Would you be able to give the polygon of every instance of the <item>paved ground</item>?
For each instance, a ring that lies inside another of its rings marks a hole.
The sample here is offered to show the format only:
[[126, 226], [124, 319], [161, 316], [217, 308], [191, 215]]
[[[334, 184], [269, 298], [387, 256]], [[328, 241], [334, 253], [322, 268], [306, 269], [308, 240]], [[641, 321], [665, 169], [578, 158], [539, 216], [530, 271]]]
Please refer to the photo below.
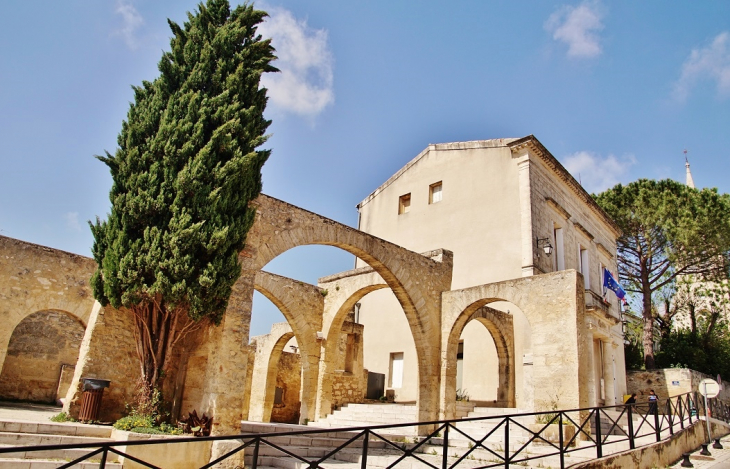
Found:
[[61, 407], [43, 404], [10, 402], [0, 401], [0, 420], [19, 420], [39, 422], [46, 422], [52, 417], [58, 414], [62, 411]]
[[[724, 449], [714, 449], [711, 444], [708, 449], [712, 456], [703, 456], [699, 454], [699, 450], [692, 453], [690, 457], [690, 460], [694, 468], [701, 469], [730, 469], [730, 435], [722, 438], [721, 443]], [[681, 468], [681, 462], [669, 467], [674, 468]]]

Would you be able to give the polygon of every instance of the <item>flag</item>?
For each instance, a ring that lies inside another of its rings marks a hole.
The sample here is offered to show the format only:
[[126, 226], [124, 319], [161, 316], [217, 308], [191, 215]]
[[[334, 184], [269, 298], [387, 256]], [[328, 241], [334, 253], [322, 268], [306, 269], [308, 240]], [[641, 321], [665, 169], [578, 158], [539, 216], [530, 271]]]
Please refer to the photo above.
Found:
[[625, 297], [626, 293], [616, 280], [614, 278], [608, 269], [604, 268], [604, 279], [603, 284], [604, 290], [609, 289], [613, 291], [620, 300], [624, 303], [627, 301]]

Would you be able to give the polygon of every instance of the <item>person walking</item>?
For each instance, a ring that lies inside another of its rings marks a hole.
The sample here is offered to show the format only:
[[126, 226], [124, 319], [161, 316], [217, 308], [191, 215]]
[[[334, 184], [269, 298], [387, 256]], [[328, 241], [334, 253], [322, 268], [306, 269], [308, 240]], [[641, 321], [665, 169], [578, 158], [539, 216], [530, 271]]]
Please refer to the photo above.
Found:
[[655, 416], [658, 412], [658, 397], [653, 389], [651, 389], [648, 397], [649, 407], [649, 413]]

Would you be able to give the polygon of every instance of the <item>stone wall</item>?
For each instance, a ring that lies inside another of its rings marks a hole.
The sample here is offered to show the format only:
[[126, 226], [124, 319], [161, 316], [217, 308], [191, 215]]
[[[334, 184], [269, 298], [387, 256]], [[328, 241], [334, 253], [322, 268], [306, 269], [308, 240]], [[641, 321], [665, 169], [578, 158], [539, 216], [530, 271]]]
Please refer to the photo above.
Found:
[[281, 389], [281, 403], [274, 402], [270, 420], [271, 422], [290, 423], [295, 424], [299, 422], [300, 409], [301, 405], [300, 399], [301, 377], [301, 357], [298, 353], [282, 352], [278, 362], [278, 367], [276, 379], [276, 388]]
[[[96, 267], [93, 259], [62, 251], [45, 247], [0, 235], [0, 368], [4, 364], [11, 337], [16, 328], [26, 317], [41, 311], [50, 311], [63, 312], [74, 318], [84, 326], [88, 323], [88, 319], [94, 302], [88, 282]], [[49, 335], [44, 337], [43, 332], [38, 335], [38, 348], [45, 350], [53, 345], [48, 342], [53, 340], [50, 331], [46, 331]], [[37, 396], [25, 395], [30, 399], [52, 400], [55, 389], [50, 394], [42, 393]], [[54, 369], [56, 383], [62, 362], [58, 361], [47, 365]], [[20, 353], [15, 359], [24, 359], [25, 352], [15, 350]]]
[[[692, 392], [699, 392], [699, 385], [702, 380], [708, 378], [715, 379], [717, 378], [699, 372], [694, 370], [682, 368], [669, 368], [646, 371], [631, 371], [627, 372], [627, 376], [628, 394], [637, 393], [637, 402], [646, 402], [650, 389], [654, 389], [659, 399], [665, 399], [687, 393]], [[726, 403], [730, 403], [730, 390], [727, 385], [723, 385], [718, 398]]]
[[[625, 468], [646, 469], [652, 469], [660, 467], [666, 467], [680, 460], [683, 453], [694, 451], [703, 443], [707, 443], [707, 434], [705, 421], [696, 421], [693, 425], [663, 441], [651, 444], [632, 451], [626, 451], [590, 461], [569, 466], [574, 469], [621, 469]], [[711, 430], [714, 439], [728, 434], [727, 426], [713, 423]]]
[[57, 392], [63, 366], [75, 366], [85, 329], [79, 320], [65, 313], [50, 311], [41, 311], [28, 316], [15, 328], [8, 345], [7, 354], [0, 376], [0, 398], [53, 403], [58, 399]]
[[73, 380], [66, 396], [64, 411], [74, 417], [78, 416], [82, 400], [81, 378], [93, 378], [111, 380], [111, 385], [104, 392], [99, 421], [115, 421], [124, 415], [125, 405], [132, 402], [136, 382], [140, 374], [133, 333], [134, 325], [132, 316], [109, 306], [103, 307], [95, 302], [81, 346]]
[[335, 410], [349, 403], [363, 403], [366, 394], [367, 376], [368, 370], [364, 370], [359, 374], [348, 373], [343, 371], [336, 371], [333, 377], [331, 404]]

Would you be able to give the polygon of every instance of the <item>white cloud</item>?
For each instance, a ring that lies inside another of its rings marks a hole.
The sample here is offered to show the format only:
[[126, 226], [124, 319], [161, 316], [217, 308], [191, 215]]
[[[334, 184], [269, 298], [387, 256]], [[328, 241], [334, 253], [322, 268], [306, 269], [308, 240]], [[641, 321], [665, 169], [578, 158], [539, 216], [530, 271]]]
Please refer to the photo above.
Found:
[[681, 101], [686, 99], [692, 87], [699, 81], [704, 79], [716, 82], [718, 95], [725, 97], [730, 96], [730, 33], [726, 31], [717, 35], [711, 43], [705, 47], [693, 50], [682, 66], [682, 71], [679, 79], [674, 86], [674, 97]]
[[566, 169], [577, 179], [578, 179], [586, 190], [591, 193], [598, 193], [614, 186], [623, 180], [628, 173], [631, 166], [637, 163], [634, 155], [627, 155], [620, 157], [613, 155], [609, 155], [604, 158], [591, 152], [581, 151], [565, 157], [563, 163]]
[[134, 6], [129, 0], [117, 0], [116, 4], [115, 13], [120, 15], [122, 18], [122, 25], [116, 32], [116, 34], [121, 35], [127, 45], [131, 49], [135, 49], [138, 47], [139, 43], [136, 36], [136, 31], [144, 22], [143, 18]]
[[262, 78], [262, 85], [268, 88], [271, 103], [277, 107], [286, 111], [305, 116], [314, 116], [321, 112], [325, 107], [334, 102], [333, 77], [333, 58], [328, 43], [327, 30], [310, 28], [305, 20], [297, 20], [289, 10], [274, 7], [268, 9], [270, 17], [258, 28], [263, 37], [271, 37], [278, 59], [272, 64], [280, 69], [280, 73], [267, 73]]
[[604, 27], [602, 21], [603, 11], [598, 1], [585, 1], [576, 7], [564, 5], [549, 17], [544, 26], [546, 30], [552, 34], [553, 39], [565, 43], [568, 47], [567, 57], [578, 58], [593, 58], [601, 54], [602, 50], [598, 34]]
[[64, 218], [66, 222], [66, 226], [72, 231], [79, 232], [82, 230], [81, 225], [79, 221], [79, 212], [68, 212], [64, 214]]

